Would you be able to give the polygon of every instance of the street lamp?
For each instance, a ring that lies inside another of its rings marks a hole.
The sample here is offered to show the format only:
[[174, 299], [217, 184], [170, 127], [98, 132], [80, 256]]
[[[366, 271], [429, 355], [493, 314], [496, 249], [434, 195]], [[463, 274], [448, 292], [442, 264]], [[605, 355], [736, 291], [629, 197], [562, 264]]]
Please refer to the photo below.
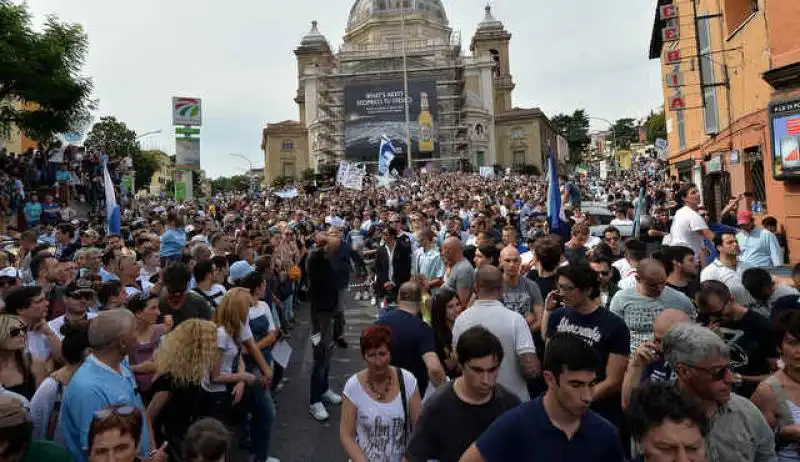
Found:
[[162, 131], [160, 128], [159, 130], [149, 131], [137, 136], [134, 140], [138, 140], [142, 138], [162, 133]]
[[229, 155], [243, 160], [246, 161], [249, 165], [248, 177], [250, 178], [250, 186], [252, 192], [255, 189], [253, 171], [253, 165], [251, 160], [244, 156], [240, 154], [234, 153], [230, 153]]
[[616, 138], [616, 124], [607, 119], [599, 117], [589, 116], [587, 118], [591, 120], [597, 120], [602, 121], [608, 123], [611, 129], [612, 137], [612, 153], [614, 156], [614, 164], [616, 169], [616, 151], [617, 147]]

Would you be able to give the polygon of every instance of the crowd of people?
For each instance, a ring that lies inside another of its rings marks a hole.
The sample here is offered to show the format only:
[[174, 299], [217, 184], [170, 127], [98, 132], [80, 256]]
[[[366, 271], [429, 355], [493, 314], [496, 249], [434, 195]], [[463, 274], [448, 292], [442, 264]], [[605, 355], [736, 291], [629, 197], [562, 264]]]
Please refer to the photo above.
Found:
[[[637, 197], [641, 178], [622, 176], [607, 180], [563, 179], [560, 193], [571, 227], [568, 235], [549, 234], [546, 182], [515, 174], [489, 179], [474, 175], [439, 173], [398, 179], [387, 189], [367, 179], [362, 189], [306, 188], [292, 196], [221, 193], [207, 202], [141, 198], [124, 212], [119, 234], [80, 220], [59, 218], [48, 227], [15, 224], [8, 236], [19, 245], [0, 254], [0, 455], [11, 460], [95, 461], [216, 461], [246, 453], [256, 462], [271, 460], [270, 439], [288, 364], [285, 352], [299, 309], [310, 308], [312, 362], [308, 414], [317, 421], [330, 420], [330, 405], [341, 405], [340, 436], [342, 447], [352, 461], [501, 461], [528, 460], [763, 461], [800, 459], [795, 407], [799, 406], [800, 299], [794, 280], [775, 277], [765, 269], [784, 259], [775, 233], [756, 223], [743, 202], [735, 213], [737, 225], [712, 234], [694, 185], [665, 179], [648, 181], [644, 204]], [[346, 314], [355, 302], [374, 307], [376, 322], [359, 336], [364, 365], [337, 391], [329, 381], [332, 357], [347, 344]], [[596, 231], [597, 217], [581, 205], [593, 195], [602, 195], [617, 213], [612, 225]], [[638, 232], [624, 233], [638, 205], [643, 214]]]

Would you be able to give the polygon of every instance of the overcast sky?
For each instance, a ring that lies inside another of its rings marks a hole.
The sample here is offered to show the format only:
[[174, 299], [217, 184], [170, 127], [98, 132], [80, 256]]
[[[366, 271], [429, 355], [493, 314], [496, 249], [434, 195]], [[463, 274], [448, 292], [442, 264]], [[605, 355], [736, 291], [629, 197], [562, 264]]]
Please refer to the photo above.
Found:
[[[294, 99], [297, 82], [294, 50], [314, 18], [335, 49], [340, 46], [352, 0], [135, 0], [27, 0], [38, 24], [46, 14], [54, 13], [64, 20], [83, 24], [91, 42], [84, 74], [93, 77], [99, 105], [98, 116], [114, 115], [139, 133], [162, 129], [162, 134], [143, 139], [142, 146], [174, 153], [170, 108], [172, 96], [194, 96], [203, 98], [203, 123], [201, 139], [202, 166], [211, 177], [243, 173], [248, 163], [228, 155], [235, 152], [251, 159], [255, 166], [262, 166], [261, 129], [266, 123], [298, 118]], [[511, 34], [511, 70], [517, 85], [513, 105], [523, 107], [539, 106], [548, 116], [585, 107], [590, 115], [614, 120], [621, 117], [642, 117], [661, 103], [659, 62], [646, 59], [656, 0], [617, 0], [597, 1], [493, 0], [493, 12]], [[485, 0], [444, 0], [452, 29], [461, 31], [464, 50], [484, 14]], [[606, 129], [604, 122], [593, 121], [592, 129]]]

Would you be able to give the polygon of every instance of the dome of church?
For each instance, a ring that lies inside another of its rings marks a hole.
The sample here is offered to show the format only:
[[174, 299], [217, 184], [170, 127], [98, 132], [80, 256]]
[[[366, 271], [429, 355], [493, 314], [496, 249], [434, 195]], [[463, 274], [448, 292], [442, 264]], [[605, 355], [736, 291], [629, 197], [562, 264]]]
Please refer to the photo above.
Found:
[[405, 12], [421, 13], [427, 16], [434, 21], [446, 26], [448, 22], [445, 10], [441, 0], [356, 0], [351, 10], [348, 22], [348, 29], [352, 29], [369, 20], [385, 13], [400, 15], [400, 1], [404, 2]]

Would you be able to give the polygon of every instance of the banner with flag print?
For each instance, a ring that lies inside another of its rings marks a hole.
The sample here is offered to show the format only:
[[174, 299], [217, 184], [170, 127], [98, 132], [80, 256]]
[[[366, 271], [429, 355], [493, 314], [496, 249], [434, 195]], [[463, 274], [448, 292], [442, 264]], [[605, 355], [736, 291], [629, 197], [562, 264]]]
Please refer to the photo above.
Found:
[[121, 229], [121, 215], [120, 208], [117, 202], [114, 185], [109, 173], [107, 164], [104, 160], [103, 165], [104, 191], [105, 195], [106, 209], [106, 222], [108, 234], [119, 234]]
[[390, 138], [384, 134], [380, 142], [378, 165], [378, 175], [381, 176], [388, 174], [390, 165], [396, 154], [396, 150], [393, 145]]
[[552, 150], [548, 150], [548, 179], [547, 202], [547, 219], [550, 233], [558, 235], [563, 238], [566, 243], [570, 238], [570, 232], [569, 225], [565, 216], [561, 201], [561, 195], [559, 187], [557, 164], [556, 157]]

